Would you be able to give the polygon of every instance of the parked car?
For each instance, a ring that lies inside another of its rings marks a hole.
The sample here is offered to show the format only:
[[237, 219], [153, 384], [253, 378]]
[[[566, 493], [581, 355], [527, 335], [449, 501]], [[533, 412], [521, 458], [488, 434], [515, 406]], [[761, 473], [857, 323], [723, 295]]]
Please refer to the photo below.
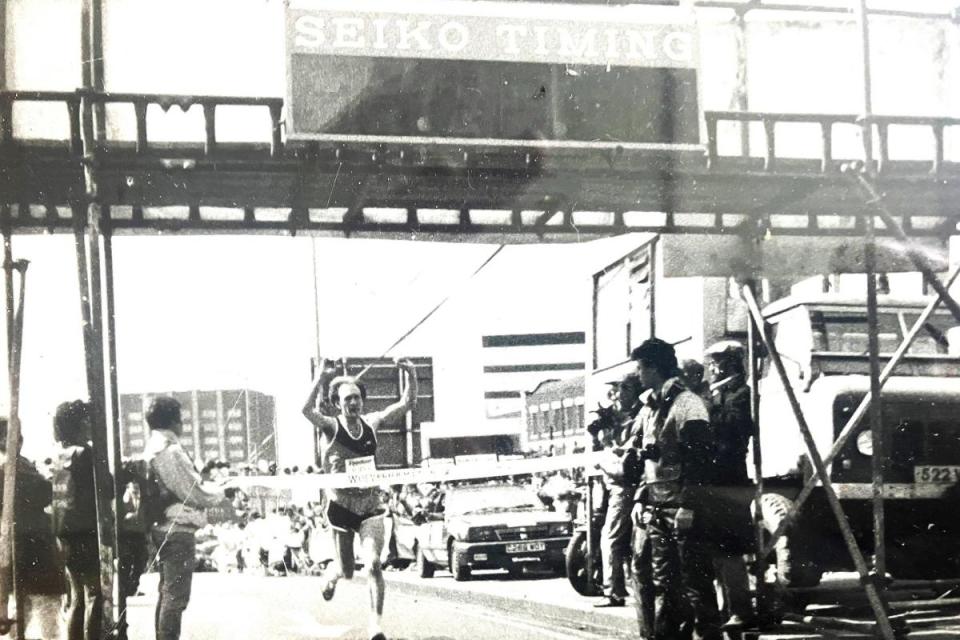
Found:
[[[572, 523], [567, 513], [547, 511], [532, 488], [504, 484], [461, 486], [448, 489], [444, 497], [442, 512], [427, 514], [427, 521], [418, 525], [407, 525], [415, 527], [414, 558], [419, 575], [425, 578], [432, 577], [436, 568], [448, 568], [457, 581], [468, 579], [474, 569], [504, 569], [513, 574], [520, 574], [525, 567], [546, 567], [562, 574], [564, 570], [564, 552], [572, 533]], [[399, 539], [405, 535], [398, 532]]]

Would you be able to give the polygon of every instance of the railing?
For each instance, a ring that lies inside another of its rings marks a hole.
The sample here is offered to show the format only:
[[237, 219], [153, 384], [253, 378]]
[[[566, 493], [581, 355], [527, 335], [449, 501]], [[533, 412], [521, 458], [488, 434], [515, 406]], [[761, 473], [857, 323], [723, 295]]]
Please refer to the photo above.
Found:
[[70, 129], [70, 152], [80, 155], [82, 151], [81, 106], [85, 100], [91, 105], [128, 104], [133, 108], [136, 120], [136, 152], [143, 153], [149, 149], [147, 110], [150, 105], [157, 105], [165, 112], [175, 105], [185, 112], [198, 104], [203, 111], [205, 135], [203, 152], [205, 156], [215, 155], [217, 148], [216, 121], [217, 107], [224, 106], [266, 107], [269, 111], [271, 125], [270, 146], [270, 157], [277, 158], [283, 154], [284, 145], [281, 133], [283, 98], [205, 96], [157, 94], [105, 93], [79, 90], [75, 92], [38, 91], [34, 92], [10, 91], [0, 92], [0, 135], [4, 144], [14, 142], [13, 105], [18, 102], [63, 102], [68, 110]]
[[889, 126], [902, 126], [925, 127], [931, 130], [934, 148], [930, 165], [930, 173], [938, 174], [944, 165], [944, 133], [946, 128], [960, 125], [960, 118], [915, 116], [874, 116], [864, 118], [851, 114], [808, 114], [734, 111], [706, 111], [705, 116], [707, 135], [707, 152], [708, 166], [715, 167], [720, 157], [718, 150], [718, 122], [762, 123], [765, 140], [765, 151], [763, 161], [764, 170], [772, 172], [778, 159], [776, 151], [776, 124], [789, 123], [814, 124], [820, 126], [821, 140], [820, 165], [823, 172], [834, 170], [833, 137], [833, 126], [838, 124], [869, 125], [871, 130], [875, 132], [879, 142], [879, 157], [876, 161], [877, 172], [882, 172], [890, 165], [889, 142]]
[[77, 155], [82, 155], [81, 120], [81, 100], [79, 92], [27, 91], [5, 91], [0, 93], [0, 136], [4, 145], [14, 142], [14, 129], [13, 108], [14, 102], [57, 102], [64, 103], [68, 111], [70, 127], [70, 146], [71, 152]]

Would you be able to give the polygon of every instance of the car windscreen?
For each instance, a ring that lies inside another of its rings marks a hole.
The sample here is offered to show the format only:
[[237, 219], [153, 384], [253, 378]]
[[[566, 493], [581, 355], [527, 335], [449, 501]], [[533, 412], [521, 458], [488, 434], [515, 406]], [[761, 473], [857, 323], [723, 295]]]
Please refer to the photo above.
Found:
[[503, 511], [541, 508], [541, 503], [535, 492], [527, 488], [512, 486], [490, 486], [460, 490], [451, 490], [446, 497], [445, 509], [448, 516]]
[[[813, 310], [811, 316], [815, 351], [865, 355], [868, 351], [868, 336], [867, 317], [865, 312]], [[957, 324], [949, 313], [933, 313], [925, 323], [908, 351], [909, 355], [943, 355], [949, 353], [948, 331]], [[880, 353], [892, 354], [919, 317], [920, 310], [880, 310], [878, 316]]]

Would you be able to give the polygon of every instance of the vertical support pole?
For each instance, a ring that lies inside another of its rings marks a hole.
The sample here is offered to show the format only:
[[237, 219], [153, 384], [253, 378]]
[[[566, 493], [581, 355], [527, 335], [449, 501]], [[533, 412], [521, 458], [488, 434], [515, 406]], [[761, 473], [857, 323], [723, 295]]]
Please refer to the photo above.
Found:
[[[112, 242], [112, 227], [108, 224], [104, 225], [103, 235], [105, 292], [105, 307], [104, 312], [106, 319], [107, 345], [106, 357], [109, 374], [108, 390], [111, 422], [112, 460], [114, 491], [114, 508], [117, 515], [122, 512], [124, 487], [121, 481], [122, 457], [120, 431], [120, 415], [117, 373], [114, 280]], [[117, 640], [127, 640], [126, 604], [130, 586], [122, 579], [117, 578], [116, 583], [115, 599], [117, 610]], [[119, 547], [121, 543], [120, 530], [120, 520], [116, 519], [115, 539], [117, 540], [117, 554], [119, 558]]]
[[[8, 609], [9, 596], [17, 594], [15, 572], [13, 543], [16, 524], [12, 508], [15, 502], [16, 470], [16, 456], [7, 455], [4, 464], [3, 516], [0, 526], [0, 582], [4, 582], [0, 595], [0, 610], [5, 621], [9, 618]], [[9, 401], [12, 407], [13, 383], [12, 355], [14, 344], [14, 302], [12, 270], [4, 268], [4, 289], [7, 363], [8, 367], [8, 388], [10, 395]], [[11, 234], [7, 232], [10, 224], [10, 205], [3, 205], [3, 249], [3, 265], [12, 264]], [[12, 427], [9, 423], [5, 445], [7, 452], [16, 451], [17, 443]], [[19, 624], [15, 625], [17, 637], [21, 636], [21, 627]]]
[[100, 543], [101, 583], [104, 601], [103, 628], [109, 630], [114, 628], [113, 588], [114, 584], [114, 559], [116, 555], [116, 515], [112, 498], [113, 484], [109, 467], [109, 444], [106, 405], [107, 391], [105, 371], [103, 333], [102, 258], [101, 236], [99, 228], [100, 206], [91, 202], [86, 238], [89, 267], [90, 346], [94, 353], [88, 355], [87, 364], [91, 368], [89, 381], [93, 383], [90, 390], [93, 453], [95, 494], [98, 517], [98, 534]]
[[0, 90], [7, 90], [7, 39], [6, 35], [7, 25], [7, 0], [0, 0]]
[[[656, 317], [657, 307], [656, 303], [657, 297], [657, 280], [658, 270], [656, 266], [656, 261], [658, 257], [657, 236], [650, 241], [649, 247], [648, 258], [650, 316], [649, 331], [649, 336], [653, 337], [657, 335], [657, 328]], [[594, 328], [596, 325], [596, 316], [594, 319]]]
[[[17, 361], [19, 356], [15, 326], [13, 264], [9, 205], [3, 205], [3, 259], [6, 336], [10, 413], [5, 445], [7, 453], [3, 470], [3, 513], [0, 523], [0, 598], [0, 624], [6, 631], [12, 621], [14, 633], [10, 636], [19, 639], [23, 639], [24, 616], [21, 593], [17, 586], [15, 535], [16, 527], [15, 517], [17, 462], [19, 450], [18, 381]], [[9, 620], [9, 600], [12, 595], [15, 601], [16, 621]]]
[[101, 587], [103, 596], [103, 630], [111, 633], [115, 629], [113, 587], [115, 575], [114, 559], [116, 555], [116, 515], [114, 502], [111, 497], [113, 481], [110, 476], [108, 428], [105, 403], [107, 395], [104, 354], [102, 313], [102, 279], [100, 222], [101, 218], [95, 167], [96, 149], [94, 134], [94, 102], [89, 95], [83, 97], [81, 108], [81, 131], [86, 163], [84, 167], [86, 216], [75, 210], [75, 238], [81, 299], [81, 307], [87, 380], [91, 411], [95, 501], [97, 513]]
[[591, 338], [591, 346], [592, 354], [591, 358], [592, 366], [594, 370], [598, 367], [598, 342], [597, 333], [598, 307], [599, 302], [598, 299], [599, 277], [597, 274], [592, 277], [592, 292], [591, 325], [592, 329]]
[[[102, 24], [102, 0], [83, 0], [81, 8], [81, 48], [82, 80], [84, 89], [100, 93], [104, 91], [103, 33]], [[94, 140], [101, 141], [105, 136], [105, 106], [99, 102], [94, 105], [93, 110]]]
[[595, 476], [591, 475], [588, 470], [586, 493], [586, 502], [585, 509], [586, 539], [585, 570], [586, 578], [585, 595], [595, 595], [593, 579], [594, 575], [594, 543], [593, 539], [594, 523], [593, 517], [594, 509], [594, 500]]
[[873, 114], [872, 105], [872, 80], [870, 54], [870, 43], [869, 16], [867, 6], [867, 0], [855, 0], [854, 10], [860, 33], [862, 74], [863, 84], [863, 97], [862, 130], [864, 150], [864, 159], [868, 174], [872, 175], [873, 169], [873, 130], [871, 118]]
[[[736, 106], [739, 111], [744, 112], [749, 111], [748, 72], [749, 64], [747, 42], [747, 36], [746, 9], [737, 9], [735, 13], [737, 45], [737, 67]], [[741, 120], [740, 127], [741, 157], [750, 157], [750, 122], [746, 120]]]
[[[878, 320], [877, 316], [876, 251], [874, 228], [875, 224], [872, 211], [867, 211], [866, 226], [865, 262], [867, 283], [868, 342], [870, 354], [870, 384], [872, 399], [870, 410], [873, 449], [872, 464], [872, 483], [874, 543], [874, 570], [881, 579], [874, 582], [882, 595], [885, 560], [883, 484], [884, 455], [879, 355]], [[860, 34], [862, 74], [863, 82], [863, 135], [865, 172], [869, 176], [874, 175], [872, 87], [869, 16], [866, 0], [856, 0], [855, 12]], [[881, 135], [881, 143], [885, 156], [885, 135]]]
[[[751, 316], [747, 326], [748, 342], [747, 346], [748, 364], [748, 374], [751, 394], [750, 398], [751, 402], [750, 411], [754, 429], [753, 433], [752, 460], [754, 469], [755, 489], [753, 514], [756, 554], [753, 566], [753, 571], [756, 581], [757, 608], [761, 618], [765, 620], [769, 601], [765, 579], [767, 563], [764, 548], [765, 531], [762, 514], [762, 498], [764, 491], [762, 464], [762, 447], [760, 435], [759, 394], [760, 361], [759, 354], [760, 341], [758, 334], [759, 329]], [[755, 291], [755, 281], [749, 281], [744, 285]]]
[[[867, 307], [870, 386], [872, 401], [870, 407], [870, 419], [873, 448], [872, 463], [872, 485], [874, 544], [874, 570], [879, 577], [883, 577], [885, 573], [885, 533], [883, 489], [885, 458], [884, 438], [882, 418], [882, 400], [880, 379], [876, 265], [875, 224], [872, 213], [868, 213], [865, 220], [866, 233], [865, 256], [865, 268], [867, 280]], [[882, 587], [882, 581], [877, 585]]]
[[[406, 457], [405, 462], [408, 467], [414, 465], [414, 412], [416, 408], [417, 398], [414, 398], [414, 403], [413, 407], [405, 412], [405, 447]], [[401, 398], [410, 383], [409, 376], [406, 372], [400, 371], [399, 376]]]

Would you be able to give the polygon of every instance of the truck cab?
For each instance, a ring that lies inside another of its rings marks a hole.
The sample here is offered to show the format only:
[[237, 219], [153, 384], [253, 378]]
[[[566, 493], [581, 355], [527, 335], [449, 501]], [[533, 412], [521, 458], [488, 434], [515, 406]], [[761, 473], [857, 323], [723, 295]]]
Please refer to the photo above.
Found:
[[[960, 577], [960, 502], [957, 489], [960, 478], [960, 331], [951, 313], [940, 309], [930, 316], [882, 391], [882, 412], [887, 464], [884, 471], [888, 566], [895, 577]], [[763, 310], [820, 454], [824, 457], [870, 387], [866, 299], [825, 294], [817, 296], [787, 297]], [[812, 473], [805, 446], [778, 375], [767, 365], [760, 381], [760, 435], [763, 454], [763, 474], [767, 484], [785, 500], [792, 500]], [[869, 552], [873, 546], [871, 513], [872, 441], [868, 415], [827, 470], [862, 549]], [[815, 582], [824, 570], [849, 568], [847, 555], [839, 543], [839, 532], [819, 486], [803, 509], [781, 552], [791, 554], [793, 563], [807, 566], [805, 582]], [[878, 297], [879, 343], [882, 361], [892, 355], [931, 299]]]

